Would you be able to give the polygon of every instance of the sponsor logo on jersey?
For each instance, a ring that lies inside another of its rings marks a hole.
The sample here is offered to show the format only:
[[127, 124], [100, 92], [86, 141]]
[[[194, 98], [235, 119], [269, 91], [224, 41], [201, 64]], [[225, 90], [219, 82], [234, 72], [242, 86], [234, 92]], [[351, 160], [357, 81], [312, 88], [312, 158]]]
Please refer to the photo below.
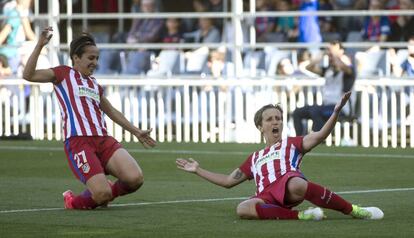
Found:
[[93, 89], [83, 86], [79, 86], [79, 96], [81, 97], [83, 97], [81, 96], [90, 98], [99, 102], [100, 101], [99, 92], [98, 92]]

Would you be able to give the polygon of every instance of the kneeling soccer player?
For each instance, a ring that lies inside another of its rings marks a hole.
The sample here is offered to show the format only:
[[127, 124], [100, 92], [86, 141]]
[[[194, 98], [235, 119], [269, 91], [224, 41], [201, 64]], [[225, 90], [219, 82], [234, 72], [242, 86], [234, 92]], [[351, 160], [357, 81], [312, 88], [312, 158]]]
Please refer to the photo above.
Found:
[[[382, 219], [384, 215], [380, 209], [375, 207], [361, 207], [352, 204], [326, 188], [307, 180], [300, 171], [299, 167], [304, 154], [311, 150], [323, 141], [330, 133], [334, 127], [341, 110], [352, 94], [348, 91], [337, 104], [333, 113], [320, 131], [312, 132], [307, 135], [282, 139], [283, 119], [282, 109], [277, 105], [266, 105], [257, 111], [254, 118], [255, 124], [265, 138], [266, 148], [251, 154], [243, 164], [229, 175], [214, 173], [201, 168], [198, 162], [192, 159], [177, 159], [176, 164], [178, 168], [195, 174], [217, 185], [228, 188], [235, 186], [249, 179], [254, 179], [256, 184], [256, 195], [249, 199], [240, 203], [237, 208], [237, 214], [244, 219], [285, 219], [320, 220], [324, 218], [324, 212], [320, 207], [336, 210], [355, 218], [366, 219]], [[318, 206], [302, 211], [291, 209], [304, 201], [304, 199]]]

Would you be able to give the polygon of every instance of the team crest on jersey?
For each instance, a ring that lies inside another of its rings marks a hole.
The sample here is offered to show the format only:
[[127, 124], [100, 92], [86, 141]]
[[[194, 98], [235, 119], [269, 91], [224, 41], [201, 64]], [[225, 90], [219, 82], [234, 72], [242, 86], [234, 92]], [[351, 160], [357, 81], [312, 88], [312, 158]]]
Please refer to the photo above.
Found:
[[85, 174], [89, 172], [90, 171], [90, 167], [88, 163], [86, 163], [82, 165], [82, 169]]
[[100, 101], [99, 92], [98, 92], [93, 89], [83, 86], [79, 86], [79, 96], [81, 97], [83, 97], [81, 96], [90, 98], [99, 102]]

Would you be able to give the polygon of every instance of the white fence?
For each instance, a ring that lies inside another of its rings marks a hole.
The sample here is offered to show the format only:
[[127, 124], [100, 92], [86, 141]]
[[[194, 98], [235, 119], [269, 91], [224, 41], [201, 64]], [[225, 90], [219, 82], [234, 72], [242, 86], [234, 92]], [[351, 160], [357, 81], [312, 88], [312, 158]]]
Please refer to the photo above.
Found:
[[[99, 81], [105, 88], [107, 96], [113, 105], [119, 110], [135, 125], [144, 129], [153, 127], [152, 136], [159, 142], [223, 142], [256, 143], [261, 142], [261, 137], [253, 122], [254, 113], [263, 105], [271, 103], [280, 103], [284, 110], [284, 136], [295, 135], [291, 114], [295, 108], [308, 104], [320, 104], [322, 100], [321, 85], [325, 84], [323, 79], [294, 79], [278, 80], [272, 79], [246, 80], [174, 79], [125, 79], [103, 79]], [[326, 145], [357, 145], [379, 147], [414, 147], [414, 90], [414, 80], [385, 79], [373, 80], [358, 79], [356, 83], [352, 99], [353, 116], [338, 122], [332, 134], [326, 141]], [[9, 80], [0, 80], [0, 136], [9, 136], [27, 132], [36, 140], [62, 140], [60, 111], [54, 94], [45, 85], [29, 84], [22, 80]], [[128, 132], [124, 131], [117, 125], [107, 120], [108, 131], [119, 141], [137, 141]], [[30, 94], [25, 96], [24, 86], [30, 87]], [[296, 93], [291, 88], [300, 87]], [[312, 122], [308, 121], [309, 129]]]

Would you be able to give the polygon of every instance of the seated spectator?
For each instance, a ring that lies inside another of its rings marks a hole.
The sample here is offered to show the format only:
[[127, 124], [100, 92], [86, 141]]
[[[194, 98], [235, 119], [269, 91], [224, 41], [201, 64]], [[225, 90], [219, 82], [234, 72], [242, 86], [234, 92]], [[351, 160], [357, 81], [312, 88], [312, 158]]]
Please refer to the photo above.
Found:
[[[399, 15], [401, 16], [397, 16], [397, 18], [395, 22], [391, 25], [391, 32], [389, 41], [407, 41], [411, 38], [410, 37], [414, 35], [414, 16], [410, 15]], [[414, 2], [411, 0], [399, 0], [399, 9], [404, 10], [413, 10], [414, 8]]]
[[[268, 39], [269, 34], [275, 30], [276, 20], [275, 18], [271, 17], [263, 16], [265, 17], [256, 17], [254, 22], [256, 33], [256, 41], [259, 42], [269, 42], [269, 37]], [[257, 12], [264, 11], [270, 11], [271, 9], [270, 5], [269, 0], [257, 0], [256, 3], [256, 10]]]
[[[369, 16], [365, 18], [363, 32], [363, 38], [369, 41], [380, 42], [385, 42], [390, 34], [390, 25], [389, 20], [387, 16]], [[369, 6], [369, 10], [384, 10], [384, 5], [382, 1], [380, 0], [371, 0]]]
[[[307, 68], [324, 77], [326, 81], [322, 91], [323, 95], [323, 105], [305, 105], [304, 107], [298, 108], [293, 112], [294, 128], [295, 126], [296, 135], [300, 135], [307, 134], [301, 121], [304, 119], [312, 119], [313, 123], [312, 131], [319, 131], [333, 111], [336, 103], [335, 98], [352, 89], [355, 79], [355, 73], [350, 58], [346, 56], [343, 48], [340, 42], [331, 42], [326, 55], [323, 55], [309, 64]], [[324, 58], [328, 59], [328, 65], [324, 65]], [[349, 114], [349, 109], [345, 108], [344, 114]]]
[[[363, 26], [363, 22], [364, 18], [361, 16], [344, 16], [342, 17], [336, 17], [335, 22], [336, 20], [338, 31], [342, 34], [342, 38], [346, 38], [347, 34], [352, 31], [357, 32], [361, 31], [361, 30]], [[333, 10], [339, 11], [346, 10], [366, 10], [368, 7], [368, 1], [366, 0], [332, 0], [330, 1], [333, 7]]]
[[[127, 37], [127, 43], [150, 43], [159, 42], [162, 29], [164, 23], [162, 19], [149, 18], [147, 19], [134, 19], [130, 30]], [[150, 60], [151, 52], [144, 50], [137, 50], [128, 54], [128, 58], [126, 68], [123, 73], [128, 74], [139, 74], [146, 73], [150, 68]], [[155, 0], [141, 0], [141, 11], [144, 13], [150, 13], [157, 12], [157, 9], [155, 7]]]
[[[198, 29], [198, 19], [196, 18], [183, 18], [182, 21], [183, 27], [183, 31], [186, 32], [192, 32]], [[192, 12], [207, 12], [208, 10], [208, 5], [205, 1], [201, 0], [193, 0], [192, 3]]]
[[[209, 13], [210, 12], [223, 12], [224, 10], [223, 1], [221, 0], [208, 0], [207, 4]], [[224, 19], [220, 18], [215, 18], [214, 20], [214, 24], [221, 32], [223, 29], [223, 23]]]
[[165, 28], [161, 38], [161, 42], [166, 43], [179, 43], [184, 41], [181, 30], [181, 23], [179, 19], [175, 18], [168, 18], [165, 22]]
[[[296, 42], [297, 40], [298, 34], [298, 30], [297, 25], [299, 20], [295, 17], [289, 16], [291, 17], [278, 17], [277, 20], [276, 27], [275, 31], [283, 33], [286, 37], [289, 42]], [[276, 9], [279, 11], [291, 11], [292, 9], [289, 0], [280, 0], [276, 2]]]
[[407, 49], [408, 50], [408, 54], [407, 59], [404, 60], [400, 66], [398, 63], [396, 57], [395, 51], [394, 50], [392, 54], [391, 52], [391, 59], [393, 74], [397, 77], [407, 76], [410, 77], [414, 77], [414, 36], [413, 36], [409, 39]]
[[199, 21], [199, 29], [195, 31], [191, 32], [185, 33], [183, 35], [187, 42], [202, 43], [216, 43], [220, 42], [221, 39], [219, 30], [213, 25], [213, 23], [212, 19], [208, 18], [200, 18]]

